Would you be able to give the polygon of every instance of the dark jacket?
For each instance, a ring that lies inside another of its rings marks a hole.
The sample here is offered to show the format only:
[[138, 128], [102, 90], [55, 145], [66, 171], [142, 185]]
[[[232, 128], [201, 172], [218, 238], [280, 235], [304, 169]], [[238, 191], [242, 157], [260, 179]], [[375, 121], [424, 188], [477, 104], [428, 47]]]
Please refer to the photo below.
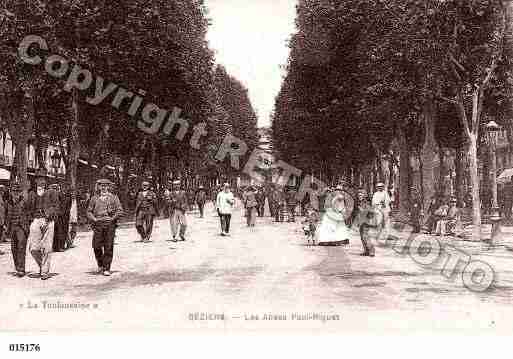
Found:
[[257, 206], [258, 204], [258, 199], [256, 194], [255, 191], [248, 191], [243, 194], [243, 200], [245, 209], [246, 208], [252, 208]]
[[266, 194], [263, 189], [259, 189], [255, 194], [255, 198], [258, 203], [264, 203], [266, 198]]
[[14, 203], [11, 199], [7, 204], [7, 213], [6, 224], [9, 233], [14, 226], [18, 226], [22, 228], [27, 236], [29, 232], [30, 219], [27, 213], [27, 202], [23, 197], [18, 201]]
[[422, 202], [420, 198], [412, 198], [410, 205], [409, 211], [411, 215], [411, 216], [416, 217], [421, 215], [422, 209]]
[[87, 213], [87, 216], [90, 221], [94, 223], [99, 222], [105, 223], [108, 222], [115, 223], [123, 214], [123, 209], [119, 199], [116, 195], [109, 193], [106, 198], [106, 200], [101, 199], [100, 195], [93, 196], [89, 202]]
[[169, 212], [172, 213], [175, 209], [181, 210], [185, 212], [189, 209], [187, 193], [186, 192], [182, 190], [177, 190], [179, 191], [174, 191], [170, 192], [168, 197], [166, 199], [167, 204]]
[[148, 191], [145, 197], [142, 192], [139, 192], [137, 197], [135, 211], [136, 217], [139, 213], [139, 212], [155, 216], [158, 215], [158, 202], [157, 195], [152, 191]]
[[205, 190], [203, 189], [199, 189], [196, 194], [196, 201], [197, 203], [204, 204], [205, 203], [207, 198], [207, 194]]

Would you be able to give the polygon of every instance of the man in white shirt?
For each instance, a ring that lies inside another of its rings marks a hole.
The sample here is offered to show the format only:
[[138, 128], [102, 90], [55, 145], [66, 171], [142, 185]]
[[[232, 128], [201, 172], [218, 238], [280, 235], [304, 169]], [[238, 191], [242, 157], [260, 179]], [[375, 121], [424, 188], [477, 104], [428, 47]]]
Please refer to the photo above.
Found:
[[227, 182], [223, 186], [223, 190], [217, 195], [216, 204], [216, 209], [217, 209], [221, 224], [221, 235], [225, 236], [229, 235], [231, 217], [233, 209], [235, 203], [235, 199], [233, 194], [230, 190], [230, 186]]
[[384, 183], [378, 183], [376, 187], [377, 189], [373, 196], [372, 201], [372, 206], [373, 208], [381, 211], [383, 215], [383, 230], [386, 236], [387, 235], [390, 227], [391, 199], [389, 195], [385, 190], [385, 186]]

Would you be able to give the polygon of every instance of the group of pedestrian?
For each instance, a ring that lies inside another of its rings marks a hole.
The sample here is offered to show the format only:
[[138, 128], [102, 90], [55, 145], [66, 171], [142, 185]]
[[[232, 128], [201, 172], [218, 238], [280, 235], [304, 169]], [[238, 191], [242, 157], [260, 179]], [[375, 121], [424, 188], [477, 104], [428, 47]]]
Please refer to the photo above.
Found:
[[39, 268], [39, 275], [42, 280], [50, 279], [51, 253], [60, 252], [72, 247], [76, 232], [77, 212], [76, 203], [70, 191], [64, 189], [58, 184], [52, 184], [48, 185], [46, 175], [39, 173], [36, 175], [35, 186], [25, 197], [21, 183], [13, 182], [8, 190], [5, 186], [1, 188], [0, 203], [0, 234], [3, 240], [8, 236], [11, 240], [11, 250], [16, 276], [23, 278], [26, 274], [26, 258], [27, 248]]
[[[375, 250], [370, 238], [373, 231], [388, 233], [392, 200], [383, 183], [378, 183], [374, 194], [370, 197], [362, 188], [354, 195], [349, 195], [343, 185], [325, 188], [316, 199], [305, 196], [299, 201], [296, 188], [290, 186], [282, 188], [273, 185], [261, 186], [248, 186], [241, 191], [241, 198], [248, 227], [255, 227], [257, 217], [264, 217], [266, 200], [272, 217], [275, 222], [289, 221], [294, 223], [298, 204], [300, 208], [300, 214], [305, 217], [303, 224], [305, 233], [313, 244], [324, 245], [348, 245], [351, 225], [357, 223], [362, 243], [364, 256], [375, 256]], [[61, 251], [71, 245], [70, 222], [76, 222], [76, 203], [69, 192], [64, 191], [57, 185], [47, 186], [45, 177], [39, 177], [34, 188], [25, 199], [20, 184], [12, 184], [8, 197], [0, 196], [0, 236], [4, 230], [12, 239], [12, 254], [17, 276], [25, 276], [26, 246], [40, 269], [40, 277], [44, 280], [50, 277], [51, 253]], [[114, 248], [114, 239], [118, 222], [124, 212], [118, 196], [114, 192], [111, 180], [101, 178], [96, 183], [96, 193], [88, 200], [87, 213], [93, 232], [92, 246], [99, 273], [110, 277]], [[168, 181], [163, 194], [164, 207], [169, 215], [171, 241], [186, 241], [187, 213], [191, 208], [189, 193], [183, 188], [180, 180]], [[144, 181], [136, 196], [135, 213], [135, 227], [143, 243], [150, 242], [155, 219], [159, 214], [159, 197], [148, 181]], [[428, 232], [443, 235], [453, 233], [457, 230], [460, 219], [460, 211], [454, 198], [448, 199], [435, 196], [427, 211], [428, 217], [425, 224]], [[229, 183], [224, 183], [215, 195], [214, 206], [220, 220], [221, 236], [229, 236], [232, 214], [235, 207], [235, 196]], [[410, 214], [414, 232], [420, 232], [423, 225], [422, 200], [417, 190], [411, 189]], [[204, 208], [210, 193], [200, 185], [194, 193], [194, 201], [199, 210], [200, 218], [204, 218]]]
[[385, 236], [390, 226], [390, 219], [392, 199], [390, 195], [385, 189], [384, 183], [377, 183], [375, 193], [370, 196], [362, 187], [355, 192], [341, 183], [336, 186], [326, 187], [319, 193], [317, 206], [309, 200], [306, 206], [305, 219], [303, 223], [303, 229], [308, 238], [309, 243], [326, 246], [348, 245], [352, 226], [358, 228], [363, 248], [362, 256], [375, 257], [375, 249], [370, 238], [377, 235]]
[[[272, 183], [267, 185], [250, 185], [242, 188], [242, 192], [241, 196], [245, 211], [245, 215], [247, 219], [247, 225], [251, 227], [255, 226], [256, 218], [265, 216], [265, 205], [268, 204], [269, 212], [271, 217], [276, 222], [295, 222], [298, 208], [297, 191], [294, 186], [287, 186], [283, 188]], [[304, 216], [306, 212], [306, 202], [301, 207], [301, 214]]]
[[[181, 180], [170, 180], [165, 187], [163, 194], [163, 210], [169, 217], [171, 236], [171, 241], [175, 242], [182, 241], [186, 241], [187, 219], [187, 213], [195, 203], [199, 211], [200, 218], [204, 218], [204, 211], [205, 205], [208, 199], [208, 193], [206, 189], [203, 185], [198, 186], [191, 199], [191, 190], [184, 190]], [[150, 182], [144, 181], [141, 185], [141, 190], [136, 194], [135, 217], [135, 221], [136, 229], [143, 243], [150, 243], [154, 221], [160, 212], [159, 199], [155, 191], [152, 190]]]

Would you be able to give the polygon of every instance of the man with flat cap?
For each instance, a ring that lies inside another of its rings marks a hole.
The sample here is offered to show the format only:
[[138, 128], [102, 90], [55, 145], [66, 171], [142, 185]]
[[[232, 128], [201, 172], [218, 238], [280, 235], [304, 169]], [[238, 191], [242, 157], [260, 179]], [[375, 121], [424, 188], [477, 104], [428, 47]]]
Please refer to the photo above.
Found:
[[93, 241], [92, 245], [98, 266], [98, 273], [107, 276], [111, 276], [111, 265], [113, 257], [114, 241], [117, 220], [122, 216], [123, 210], [119, 198], [110, 192], [112, 182], [107, 179], [101, 179], [97, 181], [98, 193], [93, 196], [90, 201], [87, 212], [87, 218], [91, 221], [93, 230]]
[[7, 216], [6, 220], [7, 230], [11, 238], [11, 248], [13, 260], [16, 272], [16, 276], [20, 277], [24, 277], [26, 273], [25, 268], [26, 259], [27, 237], [29, 233], [29, 224], [26, 212], [26, 201], [23, 197], [21, 185], [18, 183], [13, 183], [11, 187], [11, 195], [7, 205]]
[[186, 192], [180, 189], [181, 182], [180, 180], [170, 181], [170, 191], [166, 191], [166, 204], [168, 208], [168, 212], [170, 217], [170, 224], [172, 235], [172, 241], [177, 242], [177, 234], [183, 242], [185, 240], [185, 234], [187, 226], [186, 212], [188, 209], [188, 198]]
[[29, 217], [31, 221], [28, 240], [30, 252], [40, 269], [40, 279], [46, 280], [50, 278], [50, 255], [53, 251], [54, 230], [55, 226], [55, 219], [58, 214], [59, 204], [59, 200], [58, 193], [52, 189], [47, 189], [47, 184], [46, 177], [41, 171], [36, 179], [36, 191], [31, 191], [28, 196], [27, 201], [27, 209], [26, 213]]
[[141, 238], [141, 242], [149, 242], [153, 230], [154, 218], [158, 213], [158, 207], [157, 196], [150, 188], [150, 184], [148, 181], [144, 181], [141, 186], [142, 190], [138, 193], [136, 202], [135, 213], [136, 228]]

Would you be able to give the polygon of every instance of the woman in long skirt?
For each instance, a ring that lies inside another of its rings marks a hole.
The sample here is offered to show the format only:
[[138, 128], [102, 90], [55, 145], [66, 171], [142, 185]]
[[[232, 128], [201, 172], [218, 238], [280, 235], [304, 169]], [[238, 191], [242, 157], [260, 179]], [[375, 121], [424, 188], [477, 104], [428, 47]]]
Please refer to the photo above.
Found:
[[316, 232], [315, 238], [318, 245], [335, 245], [348, 244], [350, 235], [350, 230], [346, 222], [351, 214], [346, 205], [346, 199], [344, 195], [337, 193], [331, 202], [331, 207], [327, 209], [325, 214], [322, 219], [321, 223]]

